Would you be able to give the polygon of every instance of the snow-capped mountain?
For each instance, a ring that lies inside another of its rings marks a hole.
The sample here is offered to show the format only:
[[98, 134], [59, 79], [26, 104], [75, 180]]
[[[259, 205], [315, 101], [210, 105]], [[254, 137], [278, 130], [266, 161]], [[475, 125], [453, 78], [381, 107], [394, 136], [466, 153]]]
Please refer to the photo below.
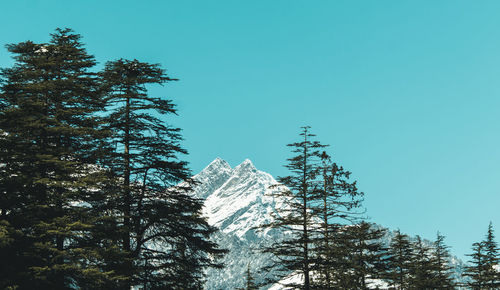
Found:
[[271, 192], [269, 187], [277, 183], [275, 179], [269, 174], [256, 169], [250, 160], [247, 159], [233, 169], [227, 162], [218, 158], [211, 163], [201, 172], [193, 177], [201, 184], [195, 188], [195, 195], [205, 199], [203, 214], [208, 218], [208, 223], [219, 228], [222, 233], [234, 235], [241, 239], [245, 239], [247, 234], [253, 236], [255, 234], [262, 236], [267, 233], [256, 233], [252, 228], [270, 220], [270, 213], [280, 206], [272, 197], [265, 195]]
[[257, 271], [268, 263], [270, 257], [258, 252], [259, 245], [269, 238], [278, 238], [282, 234], [273, 230], [257, 231], [253, 228], [268, 222], [271, 218], [271, 213], [282, 207], [281, 203], [268, 195], [272, 191], [269, 187], [278, 183], [270, 174], [257, 170], [250, 160], [245, 160], [239, 165], [233, 168], [224, 160], [217, 158], [198, 174], [193, 177], [199, 183], [194, 189], [194, 194], [199, 197], [205, 199], [203, 213], [207, 218], [209, 223], [217, 227], [220, 231], [216, 237], [217, 242], [223, 247], [230, 250], [223, 261], [226, 266], [223, 270], [209, 269], [208, 274], [208, 280], [205, 289], [234, 289], [244, 286], [247, 267], [249, 266], [257, 281], [262, 280], [267, 273], [257, 273]]
[[[228, 249], [229, 253], [224, 257], [223, 261], [225, 268], [221, 270], [210, 269], [207, 273], [207, 283], [204, 289], [235, 289], [244, 287], [245, 283], [247, 267], [249, 266], [257, 283], [265, 278], [274, 275], [271, 273], [262, 273], [258, 270], [269, 263], [270, 257], [259, 252], [260, 245], [270, 240], [279, 240], [284, 234], [277, 230], [256, 231], [254, 228], [270, 221], [272, 213], [285, 205], [269, 195], [274, 189], [270, 189], [270, 185], [276, 185], [277, 181], [268, 173], [257, 170], [250, 160], [245, 160], [239, 165], [233, 168], [221, 158], [217, 158], [199, 173], [193, 177], [198, 183], [194, 188], [194, 195], [205, 200], [203, 214], [208, 220], [209, 224], [216, 226], [220, 230], [215, 239], [222, 247]], [[464, 263], [457, 258], [453, 258], [451, 262], [455, 269], [456, 277], [459, 277], [464, 267]], [[382, 242], [388, 245], [394, 232], [388, 231]], [[278, 285], [274, 285], [271, 289], [282, 289]]]

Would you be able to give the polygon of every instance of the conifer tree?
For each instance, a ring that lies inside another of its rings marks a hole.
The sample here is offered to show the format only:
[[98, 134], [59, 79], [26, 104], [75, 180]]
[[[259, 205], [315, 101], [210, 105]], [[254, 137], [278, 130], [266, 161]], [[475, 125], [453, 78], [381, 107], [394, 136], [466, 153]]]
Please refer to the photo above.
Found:
[[465, 276], [469, 277], [472, 280], [466, 284], [475, 289], [498, 289], [500, 286], [499, 274], [497, 270], [499, 260], [497, 243], [495, 239], [492, 223], [490, 221], [486, 237], [482, 242], [474, 243], [473, 246], [473, 253], [469, 255], [471, 257], [470, 266], [466, 267]]
[[246, 280], [245, 287], [243, 288], [238, 288], [238, 290], [258, 290], [258, 287], [253, 276], [251, 272], [250, 265], [250, 264], [247, 265], [246, 278], [245, 276]]
[[391, 242], [388, 253], [388, 264], [389, 268], [387, 274], [386, 280], [397, 289], [409, 289], [410, 276], [412, 263], [412, 250], [411, 243], [407, 235], [401, 233], [400, 230], [397, 230]]
[[410, 270], [408, 283], [409, 289], [436, 289], [435, 284], [436, 277], [434, 276], [436, 267], [434, 262], [431, 257], [431, 253], [432, 249], [424, 244], [420, 236], [417, 236], [415, 242], [411, 243], [412, 252], [411, 263], [409, 268]]
[[164, 122], [167, 115], [176, 113], [175, 105], [171, 101], [147, 95], [147, 85], [160, 84], [176, 80], [167, 76], [159, 65], [121, 59], [107, 63], [102, 75], [108, 91], [108, 108], [110, 112], [108, 119], [108, 129], [114, 132], [113, 139], [116, 149], [115, 154], [108, 165], [121, 180], [120, 188], [121, 196], [117, 201], [121, 219], [120, 230], [123, 250], [129, 253], [129, 258], [122, 263], [121, 272], [132, 279], [123, 287], [128, 288], [132, 285], [141, 285], [146, 288], [191, 289], [197, 287], [203, 279], [203, 270], [207, 267], [221, 267], [214, 259], [225, 252], [208, 239], [215, 230], [201, 216], [202, 201], [189, 195], [193, 183], [186, 162], [179, 160], [179, 155], [188, 154], [179, 144], [182, 139], [179, 128], [175, 128]]
[[354, 289], [368, 289], [368, 284], [367, 279], [380, 279], [384, 277], [384, 274], [387, 270], [387, 248], [382, 245], [380, 240], [384, 237], [386, 230], [382, 228], [378, 228], [374, 225], [364, 221], [355, 225], [346, 227], [347, 236], [344, 240], [348, 245], [349, 253], [348, 257], [350, 264], [347, 272], [351, 274], [350, 280], [351, 284], [349, 288]]
[[487, 268], [485, 251], [483, 242], [475, 242], [472, 246], [473, 253], [468, 255], [472, 259], [468, 262], [472, 265], [466, 267], [464, 276], [470, 278], [470, 281], [466, 282], [466, 286], [470, 287], [473, 289], [484, 289], [484, 275]]
[[496, 267], [498, 267], [499, 261], [498, 247], [493, 230], [492, 224], [490, 221], [488, 228], [487, 234], [484, 241], [485, 259], [485, 266], [486, 264], [485, 272], [483, 275], [484, 282], [484, 286], [491, 289], [498, 289], [500, 286], [499, 272], [497, 271]]
[[453, 268], [449, 264], [450, 255], [449, 250], [449, 246], [444, 245], [444, 239], [445, 237], [438, 232], [436, 239], [434, 242], [434, 247], [432, 253], [432, 258], [435, 264], [435, 268], [433, 276], [434, 278], [434, 287], [437, 289], [453, 289], [457, 286], [452, 277], [451, 269]]
[[246, 281], [246, 290], [257, 290], [258, 288], [255, 283], [253, 276], [250, 270], [250, 266], [249, 264], [247, 268]]
[[14, 55], [15, 63], [13, 67], [3, 69], [0, 96], [0, 184], [0, 220], [8, 238], [1, 250], [0, 272], [10, 280], [1, 286], [28, 289], [102, 288], [108, 282], [120, 279], [114, 272], [105, 270], [103, 255], [109, 254], [108, 249], [89, 242], [101, 218], [93, 209], [93, 203], [106, 195], [101, 189], [108, 177], [104, 171], [99, 169], [98, 163], [104, 149], [99, 142], [105, 137], [105, 131], [101, 130], [98, 114], [103, 108], [104, 101], [95, 75], [91, 71], [95, 64], [94, 57], [88, 54], [80, 41], [80, 36], [69, 29], [57, 29], [48, 43], [36, 43], [29, 41], [8, 45], [8, 50]]
[[355, 181], [349, 181], [351, 173], [331, 160], [331, 158], [325, 151], [320, 156], [322, 165], [318, 168], [319, 182], [313, 195], [313, 201], [310, 207], [320, 223], [315, 231], [311, 231], [314, 235], [315, 244], [314, 249], [315, 261], [314, 269], [320, 276], [315, 282], [315, 286], [326, 289], [330, 289], [341, 280], [347, 270], [346, 268], [350, 263], [346, 260], [346, 256], [351, 249], [345, 247], [349, 245], [343, 242], [345, 237], [342, 237], [346, 223], [352, 223], [358, 219], [361, 213], [359, 210], [362, 201], [363, 193], [358, 191]]
[[[282, 277], [292, 272], [298, 273], [303, 276], [303, 281], [287, 283], [286, 287], [295, 287], [307, 290], [311, 289], [312, 283], [311, 271], [314, 263], [312, 246], [314, 240], [312, 235], [317, 228], [317, 222], [311, 209], [312, 203], [316, 199], [316, 194], [321, 153], [320, 149], [324, 147], [321, 143], [312, 139], [315, 135], [311, 134], [308, 126], [302, 128], [301, 141], [289, 144], [294, 154], [285, 166], [290, 171], [291, 175], [277, 178], [280, 184], [275, 187], [276, 191], [271, 196], [283, 201], [285, 205], [279, 209], [279, 214], [274, 216], [274, 220], [268, 224], [262, 225], [263, 228], [277, 228], [288, 231], [290, 235], [263, 248], [263, 253], [270, 253], [275, 257], [274, 263], [271, 267]], [[274, 279], [268, 283], [278, 281]], [[268, 271], [269, 267], [262, 270]]]

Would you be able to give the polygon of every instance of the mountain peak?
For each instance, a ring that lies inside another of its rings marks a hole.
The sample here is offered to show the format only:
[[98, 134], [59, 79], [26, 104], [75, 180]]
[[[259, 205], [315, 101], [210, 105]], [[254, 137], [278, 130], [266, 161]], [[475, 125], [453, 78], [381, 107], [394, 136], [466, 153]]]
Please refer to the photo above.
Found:
[[229, 164], [226, 161], [219, 157], [214, 160], [207, 166], [198, 174], [193, 177], [193, 178], [200, 183], [199, 186], [196, 186], [194, 192], [196, 196], [203, 199], [210, 195], [213, 191], [219, 187], [230, 177], [233, 170]]
[[[266, 232], [255, 232], [253, 228], [262, 224], [272, 218], [270, 214], [277, 206], [278, 199], [269, 197], [268, 193], [273, 190], [270, 187], [278, 182], [269, 174], [258, 170], [249, 159], [245, 159], [244, 161], [233, 169], [224, 172], [216, 171], [212, 171], [212, 175], [208, 175], [209, 171], [205, 170], [197, 176], [203, 175], [203, 178], [197, 179], [203, 183], [195, 188], [198, 196], [205, 199], [203, 211], [204, 216], [207, 217], [209, 224], [217, 227], [224, 233], [230, 233], [241, 239], [252, 239], [256, 236], [266, 235]], [[206, 183], [202, 182], [206, 179]]]
[[255, 167], [250, 159], [245, 159], [242, 163], [235, 167], [234, 170], [236, 172], [246, 171], [250, 171], [252, 172], [257, 171], [256, 167]]
[[223, 159], [219, 157], [215, 158], [204, 170], [210, 168], [214, 169], [217, 168], [227, 169], [231, 169], [231, 166]]
[[239, 165], [245, 165], [249, 164], [249, 165], [253, 166], [253, 164], [251, 160], [247, 158], [248, 159], [246, 159]]
[[[232, 169], [226, 171], [218, 170], [205, 170], [195, 177], [200, 183], [194, 187], [196, 196], [205, 199], [202, 214], [206, 217], [209, 224], [219, 229], [216, 240], [230, 251], [223, 259], [223, 263], [228, 265], [227, 271], [208, 270], [207, 275], [209, 279], [206, 285], [206, 289], [235, 289], [243, 285], [247, 262], [251, 261], [252, 267], [261, 268], [268, 265], [270, 259], [269, 255], [256, 255], [255, 250], [262, 241], [268, 237], [270, 230], [256, 231], [255, 228], [260, 225], [270, 223], [277, 208], [283, 207], [279, 200], [268, 195], [274, 190], [270, 186], [278, 183], [271, 175], [257, 169], [249, 159], [245, 159], [242, 163]], [[219, 164], [221, 160], [214, 160], [213, 164]], [[279, 237], [280, 232], [271, 237]], [[244, 259], [244, 264], [238, 264]]]

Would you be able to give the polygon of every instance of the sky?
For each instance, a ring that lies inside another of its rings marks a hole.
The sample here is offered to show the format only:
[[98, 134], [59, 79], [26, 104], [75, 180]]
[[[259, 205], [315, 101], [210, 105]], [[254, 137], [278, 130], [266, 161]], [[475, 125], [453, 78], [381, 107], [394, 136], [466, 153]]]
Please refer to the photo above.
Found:
[[178, 106], [178, 116], [169, 116], [165, 121], [183, 129], [184, 146], [190, 153], [182, 159], [189, 161], [193, 173], [198, 172], [218, 156], [235, 166], [249, 157], [257, 168], [278, 177], [289, 174], [283, 166], [291, 155], [286, 144], [299, 140], [300, 127], [308, 125], [321, 143], [330, 144], [329, 151], [337, 162], [352, 172], [365, 196], [365, 205], [370, 221], [432, 240], [440, 230], [454, 254], [466, 260], [472, 244], [483, 239], [490, 221], [500, 231], [500, 50], [500, 1], [402, 1], [398, 0], [362, 1], [297, 1], [293, 0], [213, 1], [64, 1], [20, 1], [0, 1], [0, 67], [9, 67], [14, 63], [3, 45], [29, 40], [45, 43], [57, 27], [69, 27], [82, 35], [88, 51], [95, 56], [101, 67], [107, 61], [125, 58], [161, 64], [177, 82], [151, 88], [151, 94], [172, 99]]

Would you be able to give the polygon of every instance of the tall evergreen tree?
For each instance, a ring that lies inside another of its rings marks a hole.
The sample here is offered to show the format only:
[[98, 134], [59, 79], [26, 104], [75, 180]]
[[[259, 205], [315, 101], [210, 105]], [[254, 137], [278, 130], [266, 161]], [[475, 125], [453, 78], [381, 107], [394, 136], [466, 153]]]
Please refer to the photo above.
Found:
[[408, 289], [409, 287], [411, 269], [413, 256], [411, 244], [407, 235], [403, 234], [398, 230], [397, 230], [391, 242], [388, 253], [388, 264], [389, 268], [387, 274], [386, 280], [397, 289]]
[[484, 241], [485, 259], [485, 263], [486, 267], [485, 272], [483, 276], [484, 282], [485, 280], [484, 286], [491, 289], [498, 289], [500, 286], [499, 271], [498, 273], [497, 269], [499, 262], [498, 246], [495, 237], [492, 224], [490, 221], [488, 228], [487, 234]]
[[434, 247], [432, 253], [432, 258], [435, 264], [434, 275], [433, 273], [434, 281], [434, 287], [437, 289], [453, 289], [457, 286], [452, 276], [452, 268], [449, 264], [450, 255], [449, 250], [449, 246], [444, 245], [444, 239], [445, 237], [438, 232], [436, 239], [434, 242]]
[[350, 275], [350, 289], [368, 289], [368, 279], [382, 279], [387, 270], [387, 248], [381, 244], [381, 239], [385, 236], [386, 230], [382, 228], [376, 228], [376, 226], [367, 222], [362, 222], [352, 226], [346, 227], [346, 235], [345, 243], [348, 243], [349, 254], [347, 256], [350, 262], [347, 271]]
[[176, 80], [167, 76], [159, 65], [121, 59], [107, 63], [102, 76], [108, 88], [109, 130], [114, 132], [113, 140], [116, 150], [114, 157], [110, 162], [109, 167], [121, 180], [120, 190], [121, 195], [117, 202], [121, 218], [120, 230], [123, 250], [129, 253], [129, 258], [124, 261], [121, 271], [132, 279], [124, 286], [141, 285], [148, 289], [164, 288], [173, 289], [195, 289], [203, 279], [203, 270], [207, 267], [221, 267], [214, 259], [225, 252], [208, 239], [216, 228], [210, 227], [201, 215], [202, 202], [189, 194], [192, 183], [186, 162], [178, 160], [179, 156], [188, 153], [180, 145], [181, 138], [180, 129], [171, 126], [164, 122], [167, 114], [176, 114], [175, 106], [170, 100], [149, 96], [146, 87], [153, 84], [162, 84]]
[[417, 236], [416, 241], [411, 244], [412, 253], [411, 262], [409, 266], [410, 271], [409, 276], [408, 285], [409, 289], [436, 289], [435, 284], [436, 277], [434, 276], [436, 267], [434, 262], [431, 257], [431, 253], [432, 249], [424, 244], [420, 236]]
[[[263, 252], [272, 254], [275, 258], [274, 263], [271, 267], [282, 277], [292, 272], [298, 273], [303, 276], [303, 281], [287, 283], [286, 287], [295, 287], [307, 290], [311, 289], [312, 283], [311, 271], [314, 263], [312, 247], [313, 247], [313, 234], [317, 227], [317, 221], [311, 207], [316, 195], [321, 153], [320, 149], [324, 147], [321, 143], [312, 139], [315, 135], [311, 134], [308, 126], [302, 128], [301, 141], [289, 144], [292, 149], [294, 156], [290, 158], [285, 166], [292, 175], [278, 178], [279, 183], [272, 196], [283, 201], [285, 205], [279, 209], [279, 214], [274, 216], [274, 221], [261, 227], [266, 228], [278, 228], [291, 233], [283, 239], [263, 248]], [[273, 280], [268, 282], [277, 282]]]
[[313, 195], [313, 200], [310, 204], [313, 214], [317, 217], [319, 224], [312, 233], [315, 241], [314, 252], [315, 258], [314, 269], [320, 276], [315, 283], [316, 287], [320, 287], [326, 289], [331, 289], [341, 278], [346, 270], [347, 265], [351, 264], [345, 258], [349, 251], [354, 249], [346, 248], [347, 244], [343, 242], [345, 237], [343, 237], [346, 223], [351, 223], [359, 219], [361, 212], [359, 210], [362, 201], [363, 193], [357, 190], [356, 181], [349, 181], [351, 173], [331, 160], [331, 158], [325, 151], [320, 155], [321, 161], [318, 174], [320, 177]]
[[469, 255], [471, 257], [470, 266], [466, 267], [465, 276], [470, 278], [471, 281], [466, 284], [475, 289], [498, 289], [500, 285], [499, 273], [496, 268], [498, 267], [499, 259], [497, 243], [495, 239], [492, 223], [490, 222], [486, 236], [482, 242], [474, 243], [473, 246], [473, 253]]
[[104, 101], [96, 77], [91, 71], [95, 64], [94, 57], [88, 54], [80, 41], [80, 36], [69, 29], [57, 29], [48, 43], [36, 43], [29, 41], [8, 45], [8, 50], [14, 55], [15, 63], [12, 67], [1, 70], [2, 84], [0, 94], [0, 191], [0, 221], [7, 232], [8, 242], [1, 250], [0, 272], [9, 279], [2, 287], [18, 287], [22, 289], [44, 289], [99, 288], [108, 282], [121, 278], [104, 269], [104, 257], [108, 250], [89, 242], [95, 230], [94, 225], [100, 222], [100, 217], [96, 216], [91, 205], [105, 194], [100, 190], [108, 178], [106, 172], [100, 170], [98, 164], [103, 148], [100, 143], [106, 132], [100, 129], [100, 122], [97, 115], [103, 108]]
[[484, 284], [485, 286], [484, 278], [487, 267], [485, 251], [483, 242], [475, 242], [472, 246], [473, 253], [468, 255], [472, 259], [469, 261], [470, 265], [466, 267], [464, 276], [469, 278], [470, 280], [466, 282], [466, 286], [467, 286], [473, 289], [485, 289]]

